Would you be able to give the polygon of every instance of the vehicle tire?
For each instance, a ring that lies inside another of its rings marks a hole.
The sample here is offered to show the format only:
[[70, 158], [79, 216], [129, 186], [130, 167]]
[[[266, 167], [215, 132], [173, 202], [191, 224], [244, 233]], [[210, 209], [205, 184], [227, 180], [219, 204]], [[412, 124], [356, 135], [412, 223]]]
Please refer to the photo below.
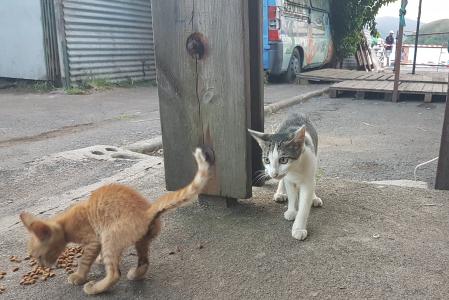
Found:
[[279, 83], [283, 81], [283, 79], [281, 75], [278, 75], [268, 74], [267, 79], [268, 82], [271, 83]]
[[288, 68], [284, 75], [284, 79], [285, 81], [290, 83], [294, 82], [297, 77], [298, 77], [302, 70], [302, 60], [301, 55], [298, 49], [296, 48], [292, 51], [292, 55], [289, 63]]

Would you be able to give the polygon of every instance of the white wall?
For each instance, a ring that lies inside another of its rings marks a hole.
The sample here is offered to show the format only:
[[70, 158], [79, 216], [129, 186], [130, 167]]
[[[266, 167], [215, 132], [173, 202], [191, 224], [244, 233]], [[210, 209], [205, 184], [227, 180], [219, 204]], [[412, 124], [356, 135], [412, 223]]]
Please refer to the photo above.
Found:
[[41, 80], [47, 79], [43, 40], [43, 31], [42, 26], [40, 0], [0, 0], [0, 77], [5, 77]]
[[[417, 63], [420, 64], [429, 64], [427, 63], [434, 64], [449, 64], [449, 55], [447, 49], [447, 47], [437, 48], [430, 48], [420, 47], [418, 48], [417, 57]], [[413, 62], [414, 51], [414, 47], [410, 47], [408, 59]]]

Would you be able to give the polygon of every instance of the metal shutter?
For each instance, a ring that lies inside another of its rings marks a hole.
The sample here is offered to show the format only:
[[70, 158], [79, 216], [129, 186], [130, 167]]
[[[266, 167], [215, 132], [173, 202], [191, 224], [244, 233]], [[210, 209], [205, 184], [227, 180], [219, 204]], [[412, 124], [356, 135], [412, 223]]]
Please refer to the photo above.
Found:
[[150, 0], [62, 0], [66, 53], [65, 64], [67, 68], [66, 73], [69, 77], [69, 83], [86, 80], [97, 79], [104, 79], [115, 81], [130, 79], [135, 80], [156, 80], [153, 33]]

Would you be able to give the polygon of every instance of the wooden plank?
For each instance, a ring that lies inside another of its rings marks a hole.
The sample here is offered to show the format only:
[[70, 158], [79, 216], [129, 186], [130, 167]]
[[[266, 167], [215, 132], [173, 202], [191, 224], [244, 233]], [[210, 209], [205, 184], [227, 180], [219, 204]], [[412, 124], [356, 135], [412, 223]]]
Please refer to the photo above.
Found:
[[369, 80], [376, 80], [376, 81], [380, 79], [383, 75], [383, 73], [376, 73], [372, 74], [369, 78]]
[[[263, 63], [262, 65], [263, 55], [262, 26], [263, 15], [262, 17], [262, 2], [257, 0], [249, 0], [249, 19], [250, 57], [250, 65], [251, 117], [251, 129], [256, 130], [260, 132], [264, 132], [264, 97], [263, 74]], [[258, 170], [263, 170], [264, 166], [262, 162], [262, 152], [260, 147], [254, 139], [251, 139], [252, 178], [253, 185], [260, 186], [266, 183], [262, 180], [256, 180], [256, 176], [259, 174]]]
[[387, 74], [383, 76], [379, 79], [384, 80], [386, 80], [391, 81], [389, 80], [394, 80], [393, 74]]
[[361, 90], [358, 90], [356, 93], [355, 98], [359, 100], [361, 100], [365, 98], [365, 92]]
[[385, 86], [387, 82], [385, 81], [375, 81], [376, 84], [375, 87], [377, 90], [384, 90], [384, 86]]
[[[173, 190], [185, 185], [191, 180], [196, 169], [191, 153], [196, 146], [203, 144], [210, 146], [215, 153], [215, 163], [205, 194], [233, 198], [247, 198], [251, 196], [251, 142], [246, 130], [250, 125], [250, 67], [248, 5], [248, 0], [231, 0], [227, 1], [215, 0], [173, 0], [157, 1], [152, 1], [156, 54], [158, 87], [167, 189]], [[187, 43], [187, 38], [195, 32], [202, 33], [204, 42]], [[202, 44], [206, 50], [203, 56], [195, 56], [194, 45], [201, 52]], [[186, 49], [186, 44], [191, 45], [191, 56]], [[219, 11], [221, 18], [216, 18]]]
[[442, 89], [442, 86], [441, 86], [437, 84], [432, 84], [432, 93], [438, 94], [441, 93]]
[[334, 87], [330, 87], [329, 92], [329, 97], [332, 98], [337, 98], [338, 96], [338, 92], [336, 88]]
[[362, 76], [357, 77], [357, 80], [367, 80], [367, 78], [368, 78], [372, 75], [371, 72], [365, 72], [367, 73], [360, 75]]
[[422, 85], [422, 87], [421, 91], [424, 93], [433, 93], [435, 91], [435, 87], [434, 84], [430, 83], [417, 83], [418, 86], [418, 84]]
[[435, 189], [449, 190], [449, 83], [448, 86], [446, 100], [446, 106], [442, 132], [440, 148], [436, 178]]

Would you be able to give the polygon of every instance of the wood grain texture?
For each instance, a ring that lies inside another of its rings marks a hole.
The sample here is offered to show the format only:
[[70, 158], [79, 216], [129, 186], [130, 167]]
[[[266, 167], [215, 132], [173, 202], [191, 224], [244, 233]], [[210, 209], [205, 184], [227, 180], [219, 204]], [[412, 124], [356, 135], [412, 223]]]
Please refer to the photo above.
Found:
[[[264, 130], [264, 97], [263, 74], [263, 63], [262, 65], [263, 55], [262, 26], [263, 18], [262, 1], [256, 0], [249, 0], [249, 19], [250, 49], [250, 66], [251, 116], [251, 129], [263, 132]], [[256, 180], [260, 170], [264, 170], [264, 166], [262, 162], [262, 152], [260, 147], [254, 139], [251, 139], [252, 163], [252, 173], [253, 185], [260, 186], [264, 184], [264, 180]]]
[[[182, 187], [190, 181], [196, 169], [191, 153], [196, 146], [203, 144], [209, 145], [215, 152], [215, 165], [212, 169], [212, 176], [204, 194], [233, 198], [247, 198], [251, 196], [251, 146], [247, 131], [250, 124], [250, 64], [249, 55], [248, 0], [231, 0], [227, 1], [215, 0], [152, 0], [153, 24], [155, 37], [157, 73], [167, 190], [172, 190]], [[193, 32], [200, 32], [207, 40], [207, 56], [201, 60], [191, 57], [186, 50], [186, 40]]]
[[[444, 117], [442, 134], [438, 164], [436, 180], [435, 187], [436, 189], [449, 190], [449, 83], [448, 87], [446, 101], [445, 117]], [[449, 82], [449, 77], [447, 81]]]

